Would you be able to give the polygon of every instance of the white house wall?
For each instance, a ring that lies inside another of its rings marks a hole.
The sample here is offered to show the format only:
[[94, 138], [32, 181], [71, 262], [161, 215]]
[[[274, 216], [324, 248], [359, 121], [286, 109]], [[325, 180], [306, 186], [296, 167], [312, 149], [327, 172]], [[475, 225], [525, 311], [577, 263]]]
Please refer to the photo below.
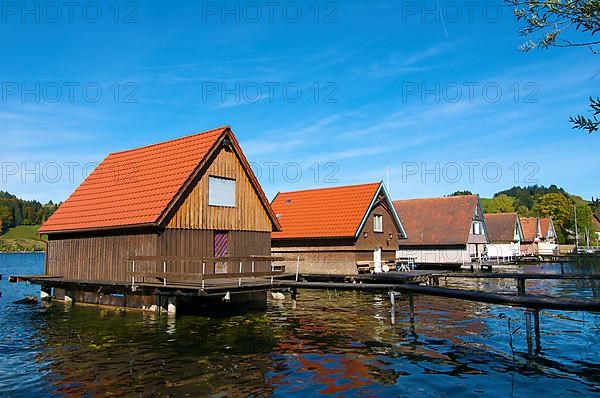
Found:
[[500, 258], [515, 257], [520, 255], [520, 243], [497, 243], [493, 244], [487, 244], [487, 254], [489, 258]]
[[469, 252], [466, 248], [464, 249], [404, 249], [396, 251], [396, 258], [402, 257], [404, 258], [408, 257], [415, 258], [415, 262], [421, 264], [454, 264], [471, 263], [471, 257]]

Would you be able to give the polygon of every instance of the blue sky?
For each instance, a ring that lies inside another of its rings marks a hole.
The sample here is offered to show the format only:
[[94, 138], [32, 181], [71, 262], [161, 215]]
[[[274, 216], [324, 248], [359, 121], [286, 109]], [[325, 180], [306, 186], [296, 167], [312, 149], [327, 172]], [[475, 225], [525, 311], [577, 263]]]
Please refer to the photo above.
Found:
[[518, 27], [510, 10], [500, 2], [369, 1], [275, 2], [167, 2], [163, 1], [111, 2], [80, 2], [73, 9], [42, 2], [4, 3], [0, 17], [2, 96], [1, 101], [2, 171], [0, 188], [29, 199], [63, 201], [84, 177], [108, 153], [170, 139], [226, 124], [232, 126], [270, 199], [279, 191], [387, 180], [388, 170], [391, 195], [397, 199], [443, 195], [466, 189], [488, 196], [514, 185], [557, 184], [586, 198], [600, 196], [598, 164], [599, 137], [571, 130], [568, 116], [587, 110], [587, 97], [599, 94], [598, 67], [588, 49], [558, 49], [520, 53]]

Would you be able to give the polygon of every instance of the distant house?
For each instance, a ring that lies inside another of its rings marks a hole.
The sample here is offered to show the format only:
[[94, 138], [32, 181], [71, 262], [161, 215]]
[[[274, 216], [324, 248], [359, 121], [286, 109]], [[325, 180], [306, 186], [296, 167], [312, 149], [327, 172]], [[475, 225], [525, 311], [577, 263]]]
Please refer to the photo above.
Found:
[[600, 218], [598, 215], [594, 214], [593, 213], [592, 221], [593, 227], [595, 231], [596, 241], [600, 241]]
[[538, 255], [557, 255], [559, 250], [556, 241], [556, 232], [554, 224], [552, 218], [540, 218], [540, 241], [538, 244]]
[[558, 246], [556, 243], [556, 232], [552, 218], [522, 217], [521, 222], [524, 237], [521, 243], [521, 255], [550, 255], [557, 254], [558, 250]]
[[485, 247], [488, 243], [488, 235], [483, 211], [478, 195], [448, 197], [394, 201], [394, 206], [407, 233], [407, 239], [399, 241], [398, 257], [411, 257], [416, 258], [416, 263], [424, 265], [437, 265], [470, 263], [472, 259], [483, 257]]
[[357, 265], [371, 264], [378, 270], [383, 262], [394, 260], [399, 241], [406, 236], [388, 193], [382, 183], [369, 184], [278, 193], [271, 205], [278, 218], [282, 229], [272, 234], [272, 255], [283, 255], [287, 257], [302, 257], [300, 272], [322, 274], [353, 274], [357, 272]]
[[[39, 232], [48, 235], [46, 274], [68, 280], [85, 281], [94, 292], [80, 295], [82, 300], [96, 300], [97, 283], [123, 283], [131, 280], [132, 261], [136, 261], [137, 271], [144, 267], [151, 271], [164, 270], [176, 274], [195, 273], [238, 273], [237, 265], [218, 262], [208, 262], [204, 271], [201, 264], [204, 259], [238, 256], [270, 256], [271, 231], [279, 229], [277, 220], [230, 127], [223, 127], [193, 135], [136, 149], [110, 154], [43, 225]], [[264, 271], [270, 271], [270, 264], [256, 265]], [[168, 264], [163, 264], [162, 258], [168, 258]]]
[[520, 256], [520, 246], [523, 239], [523, 232], [519, 217], [516, 213], [499, 213], [497, 214], [485, 214], [485, 220], [490, 242], [487, 246], [487, 253], [489, 258], [499, 258], [516, 257]]
[[541, 228], [539, 218], [533, 217], [521, 217], [520, 219], [523, 232], [523, 238], [521, 242], [521, 255], [537, 255], [537, 244], [541, 238]]

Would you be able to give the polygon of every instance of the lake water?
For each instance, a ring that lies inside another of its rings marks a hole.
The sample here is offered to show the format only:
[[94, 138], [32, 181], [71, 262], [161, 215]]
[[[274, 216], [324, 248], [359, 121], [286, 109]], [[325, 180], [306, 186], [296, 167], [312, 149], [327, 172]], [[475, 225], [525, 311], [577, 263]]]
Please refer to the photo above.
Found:
[[[580, 312], [541, 311], [541, 347], [530, 355], [527, 347], [524, 310], [434, 297], [415, 296], [415, 323], [410, 323], [407, 300], [400, 300], [396, 324], [391, 326], [389, 298], [383, 294], [325, 291], [300, 291], [296, 308], [289, 302], [270, 301], [266, 311], [206, 316], [180, 316], [173, 318], [138, 312], [122, 312], [82, 306], [67, 308], [59, 302], [47, 307], [12, 304], [27, 294], [39, 295], [39, 288], [25, 284], [8, 284], [8, 275], [42, 273], [43, 254], [0, 254], [0, 273], [4, 276], [0, 284], [0, 396], [13, 397], [70, 396], [201, 396], [308, 397], [317, 395], [340, 396], [385, 396], [434, 397], [443, 396], [520, 397], [588, 396], [600, 394], [600, 315]], [[573, 297], [600, 297], [600, 286], [596, 283], [577, 281], [530, 281], [527, 287], [531, 292]], [[514, 283], [469, 281], [470, 287], [493, 291], [515, 291]], [[546, 265], [542, 268], [530, 266], [527, 271], [554, 272], [559, 265]], [[565, 272], [582, 272], [582, 267], [569, 266]]]

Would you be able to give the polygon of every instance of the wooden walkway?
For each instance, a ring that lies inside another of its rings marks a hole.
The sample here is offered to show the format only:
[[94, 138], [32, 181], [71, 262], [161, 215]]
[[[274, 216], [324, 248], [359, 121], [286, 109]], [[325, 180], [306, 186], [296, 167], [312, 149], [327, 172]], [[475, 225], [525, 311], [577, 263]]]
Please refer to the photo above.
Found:
[[[278, 273], [277, 277], [258, 277], [228, 278], [205, 280], [193, 280], [158, 282], [135, 282], [134, 289], [151, 295], [164, 296], [213, 297], [228, 293], [265, 291], [275, 289], [292, 291], [294, 298], [298, 289], [323, 289], [400, 292], [410, 296], [414, 294], [434, 296], [534, 309], [550, 309], [572, 311], [600, 311], [600, 300], [590, 299], [542, 296], [525, 294], [525, 279], [577, 279], [600, 280], [600, 275], [582, 274], [571, 274], [459, 273], [421, 272], [414, 271], [409, 273], [393, 273], [374, 275], [363, 275], [339, 276], [333, 280], [326, 280], [323, 275], [312, 280], [309, 275], [301, 275], [297, 282], [294, 274]], [[427, 278], [434, 282], [440, 277], [461, 278], [512, 278], [518, 281], [519, 295], [493, 293], [422, 285], [418, 284], [420, 279]], [[126, 293], [132, 291], [132, 282], [94, 281], [70, 280], [55, 276], [33, 275], [31, 276], [10, 277], [11, 281], [25, 281], [41, 285], [68, 289], [77, 288], [93, 289], [98, 291]]]
[[474, 273], [467, 272], [463, 273], [435, 273], [436, 276], [447, 278], [473, 278], [496, 279], [500, 279], [504, 278], [509, 279], [535, 279], [540, 280], [544, 279], [549, 280], [579, 279], [588, 280], [600, 280], [600, 274], [554, 274], [532, 273], [488, 273], [482, 272]]
[[528, 295], [522, 296], [492, 293], [477, 291], [408, 284], [365, 284], [314, 282], [302, 282], [282, 281], [280, 286], [298, 289], [326, 289], [349, 290], [394, 291], [412, 294], [419, 294], [465, 300], [533, 309], [550, 309], [572, 311], [600, 311], [600, 300], [573, 298], [560, 298], [544, 296], [536, 296]]

